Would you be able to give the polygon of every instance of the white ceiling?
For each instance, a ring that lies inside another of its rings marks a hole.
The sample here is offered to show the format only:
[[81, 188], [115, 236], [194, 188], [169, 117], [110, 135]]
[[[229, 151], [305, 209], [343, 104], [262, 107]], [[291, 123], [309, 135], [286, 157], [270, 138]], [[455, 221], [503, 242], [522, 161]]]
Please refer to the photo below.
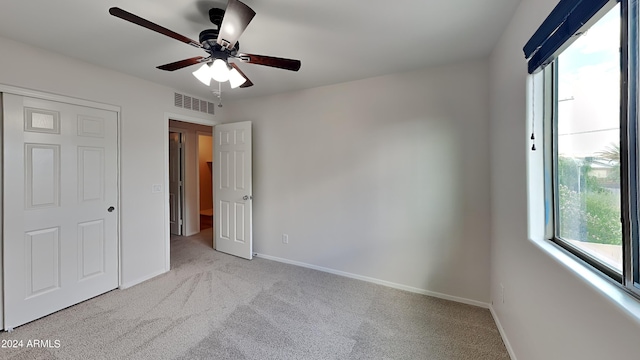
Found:
[[[320, 86], [487, 56], [503, 31], [520, 0], [399, 0], [393, 1], [371, 0], [242, 0], [258, 13], [239, 40], [241, 52], [298, 59], [303, 63], [300, 72], [295, 72], [249, 64], [239, 65], [255, 85], [251, 88], [231, 90], [223, 84], [223, 99], [239, 99]], [[1, 0], [0, 5], [0, 36], [12, 39], [172, 87], [177, 90], [206, 99], [212, 98], [211, 89], [196, 80], [191, 74], [198, 65], [173, 72], [159, 71], [156, 66], [204, 54], [201, 50], [109, 15], [108, 8], [116, 6], [197, 41], [200, 30], [215, 28], [208, 20], [208, 10], [213, 7], [225, 8], [226, 0], [203, 0], [187, 1], [163, 0]]]

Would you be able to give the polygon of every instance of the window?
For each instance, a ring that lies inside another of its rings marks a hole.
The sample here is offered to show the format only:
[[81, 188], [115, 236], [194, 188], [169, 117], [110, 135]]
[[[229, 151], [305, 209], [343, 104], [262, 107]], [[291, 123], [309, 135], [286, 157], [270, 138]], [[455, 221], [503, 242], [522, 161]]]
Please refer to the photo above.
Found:
[[533, 82], [543, 84], [543, 110], [544, 155], [547, 232], [547, 238], [565, 249], [635, 294], [640, 296], [640, 245], [638, 233], [638, 200], [639, 156], [636, 106], [638, 95], [636, 89], [638, 75], [636, 65], [638, 49], [637, 32], [638, 13], [637, 0], [606, 1], [602, 0], [561, 0], [524, 48], [530, 71], [541, 80]]
[[556, 239], [618, 273], [622, 274], [622, 234], [620, 188], [620, 18], [620, 6], [616, 5], [557, 57], [555, 65], [547, 71], [552, 71], [557, 96], [553, 99], [556, 110], [552, 119], [554, 174], [555, 235]]

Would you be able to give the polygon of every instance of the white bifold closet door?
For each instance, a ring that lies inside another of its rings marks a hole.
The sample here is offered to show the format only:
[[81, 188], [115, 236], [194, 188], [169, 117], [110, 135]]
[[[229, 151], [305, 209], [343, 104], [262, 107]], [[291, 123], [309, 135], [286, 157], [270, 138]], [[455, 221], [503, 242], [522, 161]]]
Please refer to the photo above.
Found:
[[3, 237], [4, 259], [4, 329], [10, 329], [118, 287], [118, 215], [117, 112], [8, 94], [3, 94], [3, 166], [4, 222]]

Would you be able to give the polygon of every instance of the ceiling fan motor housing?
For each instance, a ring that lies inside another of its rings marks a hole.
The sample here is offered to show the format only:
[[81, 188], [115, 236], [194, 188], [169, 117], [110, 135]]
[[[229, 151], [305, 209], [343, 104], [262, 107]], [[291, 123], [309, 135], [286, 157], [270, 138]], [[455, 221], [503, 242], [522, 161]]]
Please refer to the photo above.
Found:
[[[219, 29], [208, 29], [202, 31], [199, 35], [199, 40], [204, 49], [212, 55], [216, 54], [215, 58], [228, 57], [229, 55], [234, 56], [239, 50], [239, 42], [236, 42], [234, 48], [230, 51], [218, 44], [217, 40], [219, 33]], [[224, 53], [224, 56], [216, 56], [221, 54], [219, 53]]]
[[219, 29], [206, 29], [208, 30], [203, 30], [199, 35], [199, 41], [203, 46], [206, 50], [212, 49], [217, 43], [216, 41], [219, 33]]
[[209, 18], [210, 20], [213, 24], [218, 26], [218, 30], [220, 28], [222, 21], [224, 17], [225, 11], [224, 9], [216, 8], [211, 8], [209, 11]]

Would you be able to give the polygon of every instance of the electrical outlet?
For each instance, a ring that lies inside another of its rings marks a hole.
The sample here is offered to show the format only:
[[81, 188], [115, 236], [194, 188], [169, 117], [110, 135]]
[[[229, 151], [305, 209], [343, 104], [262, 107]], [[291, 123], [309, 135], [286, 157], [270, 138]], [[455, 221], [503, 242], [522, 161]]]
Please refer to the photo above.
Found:
[[289, 239], [288, 234], [283, 234], [282, 237], [282, 242], [283, 244], [287, 244], [289, 243]]
[[501, 292], [500, 297], [501, 295], [501, 303], [503, 303], [503, 305], [505, 301], [504, 294], [504, 287], [502, 283], [500, 285]]

